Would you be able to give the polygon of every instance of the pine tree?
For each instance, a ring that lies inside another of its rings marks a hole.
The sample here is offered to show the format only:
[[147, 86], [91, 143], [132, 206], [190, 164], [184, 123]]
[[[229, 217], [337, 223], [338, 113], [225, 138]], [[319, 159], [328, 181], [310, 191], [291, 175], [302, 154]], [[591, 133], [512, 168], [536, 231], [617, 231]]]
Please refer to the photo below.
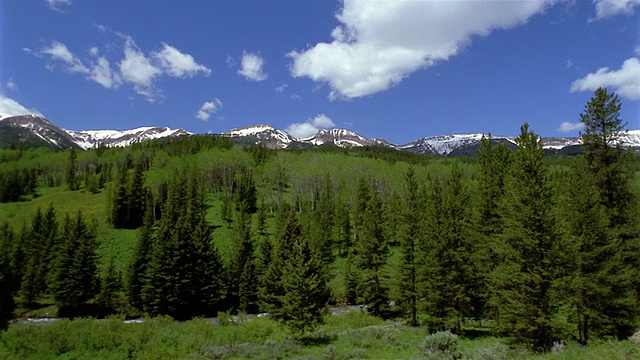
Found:
[[595, 179], [596, 186], [599, 190], [600, 201], [610, 214], [610, 220], [612, 227], [624, 224], [628, 221], [629, 211], [632, 207], [633, 199], [629, 186], [630, 174], [629, 153], [623, 149], [621, 136], [625, 131], [626, 124], [620, 118], [621, 104], [616, 93], [609, 93], [606, 89], [600, 88], [595, 91], [594, 97], [586, 104], [584, 112], [580, 115], [581, 121], [584, 125], [584, 129], [581, 133], [581, 138], [589, 171]]
[[556, 313], [559, 302], [554, 296], [554, 284], [558, 277], [554, 262], [558, 249], [558, 235], [555, 228], [554, 207], [548, 169], [543, 162], [542, 140], [525, 125], [521, 126], [521, 132], [516, 141], [518, 148], [515, 154], [512, 169], [506, 185], [505, 196], [501, 205], [502, 217], [505, 222], [504, 237], [504, 260], [493, 270], [492, 277], [497, 288], [495, 295], [501, 299], [501, 326], [512, 332], [519, 340], [529, 343], [534, 349], [548, 351], [557, 335], [552, 319]]
[[115, 268], [114, 258], [111, 256], [107, 270], [101, 282], [100, 291], [98, 297], [98, 302], [107, 312], [112, 313], [120, 305], [121, 301], [120, 292], [122, 288], [121, 275]]
[[280, 283], [282, 287], [282, 293], [278, 295], [279, 308], [274, 308], [272, 314], [276, 319], [280, 319], [297, 332], [304, 333], [314, 329], [317, 325], [322, 323], [321, 311], [326, 305], [329, 293], [326, 284], [326, 278], [323, 261], [311, 248], [309, 242], [303, 237], [294, 213], [286, 227], [292, 231], [288, 234], [293, 235], [290, 239], [292, 247], [289, 250], [289, 255], [283, 265]]
[[180, 320], [185, 320], [191, 317], [193, 309], [191, 306], [195, 295], [195, 291], [192, 282], [195, 273], [194, 248], [191, 236], [191, 229], [185, 215], [178, 217], [174, 222], [164, 217], [159, 227], [154, 246], [151, 260], [148, 265], [147, 278], [142, 290], [142, 295], [145, 311], [152, 315], [168, 315]]
[[384, 218], [382, 202], [379, 193], [371, 188], [369, 182], [362, 178], [359, 185], [357, 202], [358, 210], [356, 228], [356, 238], [354, 246], [355, 252], [355, 260], [359, 273], [357, 290], [359, 299], [368, 306], [370, 311], [377, 316], [382, 315], [387, 306], [387, 289], [383, 272], [383, 268], [387, 261], [388, 253], [388, 247], [387, 240], [384, 236]]
[[504, 223], [500, 210], [500, 202], [505, 194], [505, 184], [511, 164], [512, 153], [503, 141], [495, 145], [491, 135], [487, 137], [483, 137], [477, 154], [480, 167], [480, 173], [478, 177], [478, 195], [476, 209], [477, 209], [475, 227], [479, 240], [476, 255], [474, 262], [478, 267], [478, 273], [483, 276], [481, 289], [484, 289], [474, 306], [477, 310], [475, 315], [479, 317], [485, 315], [481, 312], [486, 304], [489, 308], [489, 316], [499, 323], [500, 298], [496, 294], [490, 295], [491, 291], [496, 288], [491, 282], [489, 275], [501, 261], [498, 249], [503, 246], [502, 236], [504, 229]]
[[463, 174], [456, 162], [452, 167], [450, 173], [443, 181], [439, 179], [432, 181], [429, 193], [426, 221], [426, 236], [422, 248], [425, 254], [421, 275], [424, 282], [424, 297], [427, 301], [427, 311], [432, 317], [429, 325], [435, 329], [442, 329], [446, 328], [460, 331], [465, 318], [473, 313], [473, 301], [478, 295], [480, 287], [478, 274], [473, 261], [476, 250], [474, 244], [476, 240], [472, 237], [471, 228], [470, 200], [468, 192], [463, 182]]
[[235, 235], [235, 248], [231, 264], [229, 284], [229, 292], [228, 299], [232, 308], [247, 313], [253, 313], [257, 311], [258, 305], [258, 284], [256, 280], [256, 270], [254, 248], [250, 225], [251, 221], [251, 216], [240, 211], [236, 215], [235, 227], [234, 231]]
[[285, 264], [288, 262], [296, 239], [302, 236], [302, 230], [297, 221], [296, 212], [289, 212], [289, 217], [286, 223], [281, 230], [271, 251], [271, 256], [269, 264], [262, 276], [262, 287], [260, 292], [261, 308], [265, 311], [272, 313], [277, 312], [282, 306], [282, 298], [284, 295], [284, 289], [282, 283], [282, 278]]
[[257, 193], [252, 173], [248, 172], [237, 174], [234, 183], [234, 197], [236, 205], [236, 210], [244, 214], [254, 214], [257, 210]]
[[23, 234], [26, 238], [29, 251], [21, 286], [21, 294], [24, 300], [28, 304], [33, 304], [35, 301], [44, 290], [45, 280], [41, 272], [44, 253], [42, 238], [43, 219], [41, 209], [37, 208], [31, 227], [28, 232]]
[[126, 193], [127, 199], [127, 209], [126, 228], [131, 229], [139, 228], [143, 224], [146, 205], [146, 200], [148, 196], [144, 181], [144, 176], [142, 164], [137, 164], [127, 187]]
[[574, 245], [576, 264], [572, 285], [578, 321], [579, 340], [586, 344], [592, 331], [597, 336], [615, 336], [622, 338], [629, 336], [634, 330], [638, 315], [640, 280], [638, 251], [640, 247], [637, 224], [634, 214], [638, 207], [630, 186], [632, 172], [631, 155], [621, 147], [621, 136], [625, 126], [619, 116], [621, 105], [617, 95], [600, 87], [586, 106], [580, 118], [585, 127], [581, 135], [586, 156], [577, 160], [570, 171], [566, 215], [569, 235]]
[[455, 162], [452, 167], [444, 188], [444, 236], [441, 243], [440, 261], [442, 276], [445, 280], [445, 286], [441, 291], [443, 303], [438, 305], [445, 310], [447, 319], [456, 331], [460, 331], [465, 318], [473, 313], [472, 303], [474, 299], [478, 297], [479, 289], [479, 278], [474, 258], [476, 251], [475, 245], [476, 239], [472, 238], [471, 229], [470, 198], [463, 181], [463, 173]]
[[331, 178], [327, 175], [324, 180], [324, 185], [323, 189], [316, 188], [315, 195], [315, 208], [311, 217], [312, 228], [311, 237], [312, 247], [319, 252], [321, 257], [326, 264], [331, 264], [333, 260], [333, 228], [334, 222], [335, 204]]
[[419, 270], [418, 272], [421, 243], [421, 237], [423, 236], [422, 221], [422, 217], [423, 202], [420, 197], [419, 186], [415, 174], [414, 168], [410, 167], [407, 171], [405, 177], [403, 202], [404, 206], [401, 213], [402, 219], [400, 227], [400, 238], [401, 260], [399, 272], [399, 285], [402, 296], [402, 303], [405, 313], [409, 318], [409, 324], [412, 326], [418, 326], [417, 318], [419, 289]]
[[344, 257], [351, 253], [353, 243], [352, 234], [351, 214], [347, 205], [341, 202], [337, 206], [336, 222], [337, 234], [337, 242], [340, 256]]
[[128, 204], [129, 200], [126, 185], [126, 172], [122, 171], [119, 175], [115, 186], [115, 190], [111, 196], [110, 212], [109, 219], [114, 228], [119, 229], [127, 228], [128, 222], [127, 215], [128, 217]]
[[63, 241], [54, 271], [52, 283], [52, 289], [54, 297], [60, 306], [73, 310], [96, 295], [99, 285], [96, 262], [97, 257], [95, 252], [96, 248], [95, 235], [86, 225], [82, 215], [79, 211], [77, 216], [71, 219], [67, 214], [63, 227]]
[[211, 228], [207, 223], [203, 212], [193, 232], [195, 272], [193, 279], [193, 285], [195, 289], [194, 300], [195, 315], [207, 315], [214, 316], [221, 308], [224, 297], [226, 293], [226, 285], [224, 280], [226, 275], [220, 257], [216, 248], [212, 243], [212, 232]]
[[40, 295], [47, 291], [47, 284], [48, 276], [51, 272], [57, 251], [58, 242], [57, 229], [58, 225], [56, 219], [55, 210], [52, 204], [44, 215], [38, 207], [30, 229], [23, 235], [26, 239], [26, 246], [28, 256], [25, 260], [25, 270], [22, 279], [21, 293], [26, 303], [30, 304], [35, 302]]
[[143, 310], [143, 303], [142, 292], [147, 279], [147, 274], [148, 268], [152, 255], [154, 238], [153, 229], [154, 221], [151, 207], [149, 207], [146, 212], [144, 224], [138, 231], [137, 243], [134, 252], [134, 257], [132, 262], [129, 267], [127, 277], [127, 294], [129, 302], [132, 306], [140, 310]]
[[67, 170], [66, 179], [67, 184], [70, 190], [75, 191], [73, 190], [78, 190], [79, 185], [79, 181], [76, 177], [77, 169], [77, 152], [73, 149], [69, 149], [69, 162]]

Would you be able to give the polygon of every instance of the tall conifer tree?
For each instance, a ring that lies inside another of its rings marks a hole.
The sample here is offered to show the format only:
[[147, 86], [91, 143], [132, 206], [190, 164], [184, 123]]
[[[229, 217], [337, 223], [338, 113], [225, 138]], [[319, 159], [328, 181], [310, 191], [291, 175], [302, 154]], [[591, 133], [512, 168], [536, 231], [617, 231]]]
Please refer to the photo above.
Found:
[[52, 289], [54, 297], [60, 306], [67, 307], [73, 310], [95, 296], [99, 288], [99, 281], [97, 269], [96, 240], [95, 234], [87, 226], [80, 211], [73, 219], [67, 215], [63, 227], [63, 240], [54, 271]]
[[504, 260], [494, 270], [492, 276], [497, 287], [495, 295], [501, 298], [501, 325], [516, 335], [521, 341], [529, 343], [534, 349], [548, 351], [555, 340], [557, 335], [553, 320], [559, 304], [558, 299], [554, 297], [554, 288], [558, 275], [555, 262], [559, 240], [556, 229], [548, 167], [543, 161], [542, 141], [536, 134], [529, 130], [528, 124], [524, 124], [516, 141], [518, 148], [515, 154], [512, 169], [506, 185], [505, 196], [501, 205], [502, 217], [505, 221], [504, 238]]
[[421, 199], [418, 182], [416, 178], [414, 168], [410, 167], [405, 174], [404, 191], [403, 201], [404, 205], [401, 212], [402, 220], [400, 227], [400, 236], [401, 262], [399, 272], [399, 285], [402, 296], [402, 303], [405, 315], [409, 317], [409, 324], [413, 326], [418, 326], [417, 318], [419, 289], [419, 259], [422, 257], [420, 252], [422, 236], [424, 236], [422, 220], [423, 216], [422, 212], [424, 203]]
[[598, 336], [615, 336], [622, 338], [629, 336], [634, 330], [639, 314], [639, 271], [640, 234], [637, 222], [638, 205], [631, 188], [632, 169], [631, 154], [623, 148], [621, 135], [625, 132], [625, 124], [620, 117], [621, 104], [616, 94], [599, 87], [585, 107], [584, 111], [580, 116], [585, 129], [581, 134], [585, 156], [577, 161], [572, 168], [568, 193], [567, 220], [570, 235], [575, 244], [576, 254], [576, 269], [573, 285], [578, 321], [579, 340], [587, 344], [591, 330]]
[[356, 230], [356, 238], [354, 246], [355, 254], [355, 260], [359, 272], [357, 290], [359, 299], [366, 304], [374, 315], [382, 315], [386, 308], [388, 299], [387, 288], [383, 268], [387, 262], [387, 258], [389, 253], [387, 240], [384, 235], [384, 218], [382, 202], [378, 191], [371, 189], [370, 182], [363, 178], [360, 182], [358, 190], [357, 204], [358, 208]]

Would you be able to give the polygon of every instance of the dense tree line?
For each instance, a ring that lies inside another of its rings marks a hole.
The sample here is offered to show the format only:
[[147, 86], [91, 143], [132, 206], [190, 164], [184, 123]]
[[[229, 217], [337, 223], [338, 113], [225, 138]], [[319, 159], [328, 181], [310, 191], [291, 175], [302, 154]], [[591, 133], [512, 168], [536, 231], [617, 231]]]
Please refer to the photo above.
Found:
[[[599, 88], [581, 115], [584, 154], [553, 167], [543, 156], [542, 141], [525, 123], [516, 139], [516, 151], [488, 137], [482, 141], [476, 160], [453, 161], [403, 155], [376, 149], [281, 152], [254, 146], [236, 152], [228, 140], [206, 137], [139, 144], [126, 149], [97, 149], [90, 155], [71, 152], [59, 163], [71, 191], [108, 188], [108, 222], [117, 229], [137, 229], [137, 243], [127, 269], [116, 269], [111, 258], [101, 277], [97, 271], [96, 235], [81, 213], [58, 222], [54, 207], [36, 213], [31, 223], [18, 231], [5, 225], [1, 231], [0, 286], [26, 304], [50, 295], [65, 308], [77, 308], [95, 301], [104, 309], [114, 310], [124, 303], [148, 315], [169, 315], [179, 319], [214, 315], [220, 311], [252, 313], [265, 311], [303, 333], [321, 322], [321, 313], [328, 303], [362, 304], [379, 317], [403, 315], [411, 326], [425, 325], [432, 331], [447, 329], [462, 333], [469, 318], [492, 320], [496, 334], [509, 335], [537, 350], [549, 351], [554, 341], [573, 338], [585, 344], [592, 338], [627, 337], [638, 325], [640, 251], [637, 196], [633, 190], [633, 155], [618, 143], [625, 126], [619, 117], [620, 103], [616, 95]], [[13, 296], [0, 297], [4, 319], [13, 305]], [[38, 178], [49, 176], [43, 169]]]

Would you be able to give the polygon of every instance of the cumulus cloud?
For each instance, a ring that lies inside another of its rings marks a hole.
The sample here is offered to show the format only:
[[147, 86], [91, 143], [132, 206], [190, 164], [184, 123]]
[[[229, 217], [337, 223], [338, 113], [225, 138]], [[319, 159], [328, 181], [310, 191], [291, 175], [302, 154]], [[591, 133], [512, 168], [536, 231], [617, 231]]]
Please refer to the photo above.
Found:
[[[197, 63], [192, 55], [180, 51], [171, 45], [163, 43], [159, 50], [146, 53], [139, 48], [131, 36], [112, 31], [102, 25], [96, 25], [100, 31], [114, 34], [124, 41], [122, 58], [113, 59], [113, 49], [109, 49], [102, 57], [99, 47], [95, 46], [88, 49], [88, 55], [83, 61], [77, 56], [64, 44], [58, 41], [52, 41], [50, 45], [38, 50], [23, 48], [25, 52], [37, 57], [50, 56], [54, 63], [44, 65], [48, 69], [53, 71], [60, 66], [66, 72], [72, 74], [84, 74], [86, 79], [94, 82], [108, 89], [115, 89], [125, 83], [131, 85], [134, 92], [144, 97], [150, 102], [154, 102], [163, 96], [161, 91], [155, 86], [155, 78], [164, 75], [177, 78], [190, 78], [200, 74], [207, 76], [211, 74], [211, 70], [205, 66]], [[114, 65], [109, 61], [108, 57], [112, 58]]]
[[596, 10], [596, 18], [600, 19], [621, 14], [630, 15], [634, 13], [634, 8], [640, 4], [640, 0], [595, 0]]
[[65, 65], [64, 70], [70, 73], [82, 73], [86, 74], [91, 71], [82, 63], [80, 59], [69, 50], [66, 45], [57, 41], [52, 41], [50, 45], [40, 50], [41, 54], [49, 55], [55, 60], [62, 61]]
[[237, 74], [244, 76], [247, 80], [254, 81], [262, 81], [268, 79], [268, 74], [264, 73], [263, 70], [264, 61], [259, 53], [253, 53], [243, 52], [241, 63], [241, 67]]
[[591, 73], [580, 79], [573, 82], [570, 89], [571, 92], [593, 91], [600, 87], [614, 88], [619, 95], [632, 100], [640, 100], [640, 59], [635, 56], [624, 61], [622, 67], [617, 70], [612, 70], [607, 67], [600, 68], [595, 73]]
[[196, 118], [197, 118], [203, 121], [207, 121], [211, 115], [219, 110], [222, 106], [222, 102], [217, 98], [215, 98], [210, 101], [204, 102], [196, 114]]
[[183, 53], [171, 46], [163, 42], [163, 49], [152, 54], [159, 62], [161, 66], [166, 72], [170, 76], [182, 78], [187, 77], [192, 77], [196, 75], [200, 72], [207, 76], [211, 74], [211, 70], [205, 66], [197, 63], [191, 55]]
[[161, 74], [162, 70], [153, 64], [151, 60], [138, 48], [132, 40], [127, 40], [125, 44], [124, 53], [124, 57], [119, 64], [119, 69], [123, 80], [133, 85], [135, 91], [139, 94], [147, 97], [147, 100], [152, 101], [158, 94], [157, 90], [153, 87], [154, 78]]
[[19, 103], [15, 100], [4, 96], [0, 94], [0, 115], [3, 117], [19, 115], [23, 115], [34, 114], [38, 115], [43, 116], [40, 112], [33, 108], [29, 109]]
[[583, 123], [579, 122], [571, 123], [573, 122], [563, 122], [557, 130], [559, 132], [566, 133], [578, 131], [583, 129], [584, 125]]
[[314, 135], [321, 129], [329, 129], [335, 127], [335, 125], [331, 118], [324, 114], [320, 114], [315, 117], [309, 119], [304, 122], [300, 123], [293, 123], [287, 127], [286, 132], [294, 137], [299, 138], [305, 138], [310, 137]]
[[288, 87], [288, 85], [287, 84], [283, 84], [279, 86], [274, 90], [279, 93], [283, 93]]
[[357, 98], [383, 91], [397, 84], [413, 72], [430, 67], [440, 61], [444, 61], [457, 54], [469, 44], [473, 36], [485, 36], [495, 29], [508, 29], [523, 23], [534, 15], [542, 12], [557, 0], [505, 1], [442, 1], [408, 0], [385, 1], [345, 0], [342, 8], [336, 16], [340, 24], [331, 33], [333, 40], [327, 44], [323, 42], [302, 51], [292, 51], [288, 55], [292, 60], [291, 75], [295, 77], [307, 77], [315, 81], [326, 83], [330, 86], [329, 98]]
[[72, 4], [71, 0], [45, 0], [46, 3], [49, 8], [53, 10], [59, 11], [63, 11], [64, 9]]

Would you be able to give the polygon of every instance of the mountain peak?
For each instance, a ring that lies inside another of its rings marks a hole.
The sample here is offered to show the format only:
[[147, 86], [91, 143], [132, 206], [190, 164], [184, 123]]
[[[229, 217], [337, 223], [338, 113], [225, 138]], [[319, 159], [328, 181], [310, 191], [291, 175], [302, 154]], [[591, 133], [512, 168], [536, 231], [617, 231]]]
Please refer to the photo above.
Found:
[[66, 130], [74, 139], [76, 143], [84, 149], [93, 148], [100, 145], [111, 147], [121, 147], [126, 146], [143, 141], [168, 137], [176, 137], [193, 135], [184, 129], [173, 129], [166, 127], [140, 127], [133, 129], [120, 131], [118, 130], [86, 130], [80, 131]]

